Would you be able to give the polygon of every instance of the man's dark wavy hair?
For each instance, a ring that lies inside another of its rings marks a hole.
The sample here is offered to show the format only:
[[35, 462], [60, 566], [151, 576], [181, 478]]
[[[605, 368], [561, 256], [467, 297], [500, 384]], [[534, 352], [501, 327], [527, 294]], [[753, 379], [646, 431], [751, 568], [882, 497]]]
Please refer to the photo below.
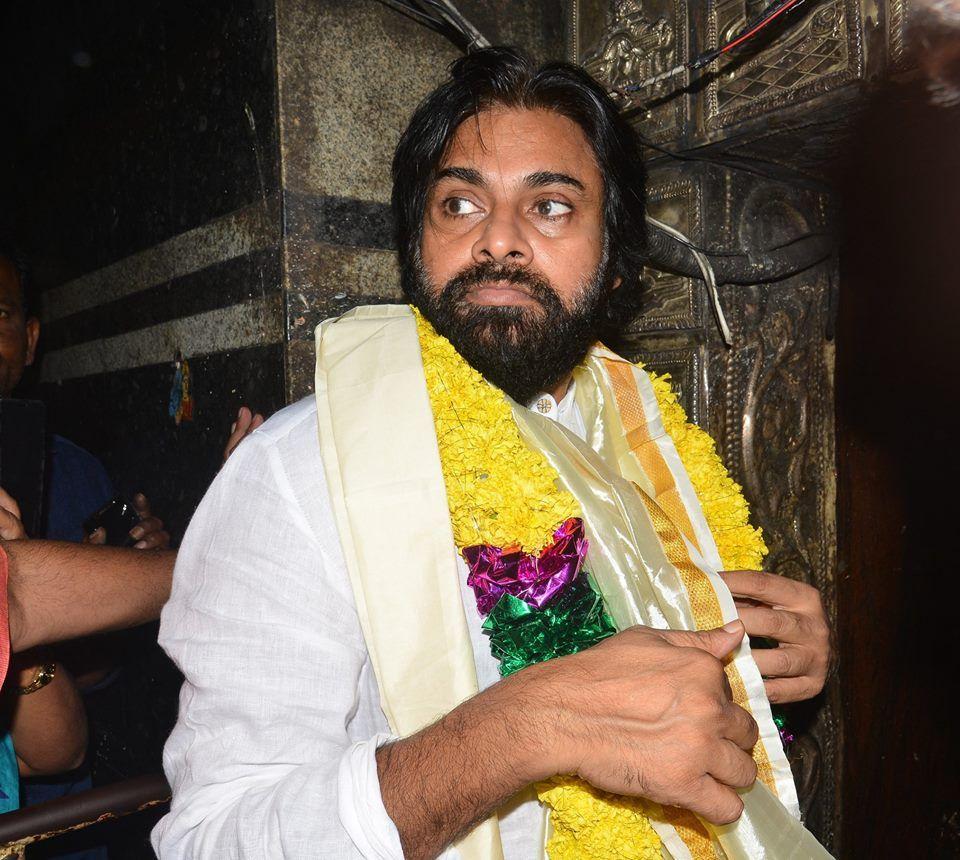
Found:
[[404, 292], [410, 296], [417, 274], [416, 266], [427, 199], [439, 166], [461, 122], [491, 107], [543, 109], [561, 114], [579, 125], [591, 145], [604, 180], [604, 217], [610, 276], [622, 278], [622, 287], [614, 292], [617, 305], [610, 310], [619, 318], [634, 311], [639, 298], [640, 276], [645, 260], [645, 175], [638, 138], [602, 87], [578, 66], [563, 62], [551, 62], [538, 68], [526, 53], [511, 47], [492, 47], [472, 53], [453, 62], [449, 77], [419, 105], [398, 144], [393, 161], [392, 205]]

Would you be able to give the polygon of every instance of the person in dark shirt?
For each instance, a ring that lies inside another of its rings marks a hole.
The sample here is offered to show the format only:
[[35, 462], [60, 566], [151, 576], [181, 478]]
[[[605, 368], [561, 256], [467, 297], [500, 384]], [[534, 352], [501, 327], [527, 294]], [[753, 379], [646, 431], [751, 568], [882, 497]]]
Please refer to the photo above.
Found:
[[[33, 536], [72, 542], [105, 543], [106, 536], [102, 529], [87, 535], [83, 522], [115, 497], [113, 484], [97, 457], [61, 436], [51, 434], [46, 441], [45, 497], [42, 534]], [[0, 397], [9, 397], [22, 379], [25, 368], [33, 363], [40, 332], [40, 323], [29, 305], [28, 272], [12, 245], [0, 238]], [[0, 725], [0, 770], [30, 776], [39, 772], [28, 766], [17, 748], [18, 732], [27, 742], [46, 741], [40, 747], [68, 746], [79, 732], [86, 741], [86, 719], [78, 698], [68, 696], [50, 705], [51, 721], [42, 721], [32, 712], [30, 720], [18, 719], [18, 712], [26, 708], [36, 710], [36, 699], [16, 695], [7, 709], [7, 723]], [[60, 776], [45, 776], [58, 769], [38, 771], [44, 776], [23, 781], [19, 799], [12, 787], [0, 788], [0, 811], [49, 800], [92, 787], [88, 768], [82, 768]], [[109, 655], [95, 643], [75, 642], [63, 655], [77, 672], [80, 689], [98, 688], [112, 680]], [[161, 520], [152, 515], [146, 496], [139, 492], [132, 501], [141, 521], [129, 531], [137, 549], [164, 549], [171, 542]], [[73, 681], [50, 652], [20, 655], [13, 666], [21, 678], [44, 677], [51, 667], [57, 667], [63, 683], [76, 692]], [[60, 856], [62, 860], [99, 860], [106, 857], [104, 849], [94, 849]], [[58, 737], [40, 738], [35, 730], [26, 734], [29, 726], [49, 725]], [[72, 759], [59, 770], [81, 764]]]
[[79, 542], [89, 539], [83, 527], [84, 520], [116, 496], [112, 483], [100, 461], [87, 451], [61, 436], [51, 435], [47, 438], [45, 504], [43, 522], [43, 535], [46, 539]]

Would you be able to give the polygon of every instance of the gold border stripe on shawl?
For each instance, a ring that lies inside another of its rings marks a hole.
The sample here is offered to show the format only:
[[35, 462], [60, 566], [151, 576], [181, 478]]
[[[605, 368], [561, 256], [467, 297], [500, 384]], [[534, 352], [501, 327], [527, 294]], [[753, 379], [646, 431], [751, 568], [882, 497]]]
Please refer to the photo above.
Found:
[[603, 365], [610, 380], [628, 446], [653, 485], [656, 502], [690, 542], [701, 552], [694, 529], [670, 469], [654, 439], [650, 435], [648, 422], [633, 374], [634, 368], [625, 362], [603, 359]]
[[677, 807], [661, 806], [663, 820], [674, 828], [683, 843], [690, 853], [692, 860], [717, 860], [718, 851], [705, 828], [691, 811]]
[[[724, 621], [720, 604], [706, 574], [693, 563], [687, 551], [683, 537], [671, 520], [646, 493], [639, 492], [669, 561], [677, 570], [685, 586], [696, 623], [698, 629], [713, 629], [723, 625]], [[758, 741], [753, 750], [753, 756], [758, 768], [758, 778], [776, 794], [777, 790], [771, 764], [763, 743]], [[750, 712], [750, 705], [744, 682], [732, 660], [727, 663], [725, 669], [735, 703]]]

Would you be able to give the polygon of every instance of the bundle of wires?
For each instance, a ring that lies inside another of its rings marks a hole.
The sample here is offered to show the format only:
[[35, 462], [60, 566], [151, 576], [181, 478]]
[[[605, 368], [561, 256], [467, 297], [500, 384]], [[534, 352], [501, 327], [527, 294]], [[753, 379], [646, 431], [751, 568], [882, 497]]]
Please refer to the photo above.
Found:
[[451, 0], [379, 0], [385, 5], [458, 42], [469, 51], [490, 46], [489, 42], [459, 11]]
[[702, 53], [690, 61], [682, 63], [667, 71], [640, 82], [619, 87], [617, 92], [625, 94], [642, 90], [679, 75], [688, 70], [693, 71], [700, 69], [722, 56], [734, 50], [753, 38], [774, 21], [803, 4], [807, 0], [775, 0], [756, 17], [745, 25], [736, 35], [720, 46]]

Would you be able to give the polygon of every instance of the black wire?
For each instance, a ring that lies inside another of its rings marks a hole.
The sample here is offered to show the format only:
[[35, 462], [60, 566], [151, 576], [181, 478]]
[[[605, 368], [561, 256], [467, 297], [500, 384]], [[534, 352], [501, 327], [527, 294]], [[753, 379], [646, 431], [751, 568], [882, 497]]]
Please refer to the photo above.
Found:
[[[771, 4], [763, 12], [741, 28], [738, 33], [716, 48], [703, 52], [685, 63], [675, 68], [665, 80], [678, 76], [684, 72], [697, 71], [723, 56], [728, 47], [752, 29], [759, 27], [765, 23], [792, 0], [780, 0]], [[629, 94], [642, 90], [650, 85], [648, 80], [622, 86], [615, 91], [629, 98]], [[692, 86], [697, 78], [677, 87], [665, 94], [656, 95], [656, 101], [668, 99]], [[804, 6], [807, 0], [799, 0], [785, 14], [784, 20], [788, 20], [799, 9]], [[759, 30], [743, 45], [748, 45], [763, 31]]]
[[419, 9], [402, 0], [378, 0], [384, 5], [434, 30], [438, 30], [449, 26], [445, 20], [439, 20], [425, 13]]
[[[663, 157], [683, 162], [705, 163], [749, 174], [780, 183], [789, 182], [824, 194], [830, 190], [827, 185], [790, 169], [784, 169], [778, 173], [770, 170], [765, 170], [759, 166], [760, 162], [755, 164], [747, 163], [747, 159], [729, 160], [719, 155], [699, 155], [677, 152], [655, 143], [636, 131], [638, 139], [643, 146], [661, 153], [662, 157], [647, 159], [647, 165], [657, 164]], [[640, 109], [624, 110], [623, 115], [628, 119]]]
[[[755, 252], [745, 251], [723, 251], [716, 249], [709, 249], [703, 248], [688, 240], [683, 240], [671, 234], [665, 234], [671, 239], [691, 249], [699, 252], [709, 257], [727, 258], [734, 257], [743, 257], [748, 259], [782, 250], [799, 242], [819, 236], [831, 236], [830, 231], [809, 231], [778, 244]], [[655, 225], [651, 225], [656, 229]]]
[[[763, 26], [785, 6], [794, 0], [779, 0], [771, 4], [751, 21], [747, 22], [740, 31], [720, 46], [704, 53], [690, 62], [689, 68], [696, 69], [716, 59], [726, 51], [728, 47], [742, 38], [744, 34]], [[805, 0], [798, 0], [790, 12], [793, 12], [804, 4]], [[757, 30], [751, 38], [755, 37], [761, 31]]]
[[414, 0], [419, 4], [425, 5], [433, 9], [438, 13], [439, 13], [444, 20], [449, 20], [450, 10], [435, 0]]

